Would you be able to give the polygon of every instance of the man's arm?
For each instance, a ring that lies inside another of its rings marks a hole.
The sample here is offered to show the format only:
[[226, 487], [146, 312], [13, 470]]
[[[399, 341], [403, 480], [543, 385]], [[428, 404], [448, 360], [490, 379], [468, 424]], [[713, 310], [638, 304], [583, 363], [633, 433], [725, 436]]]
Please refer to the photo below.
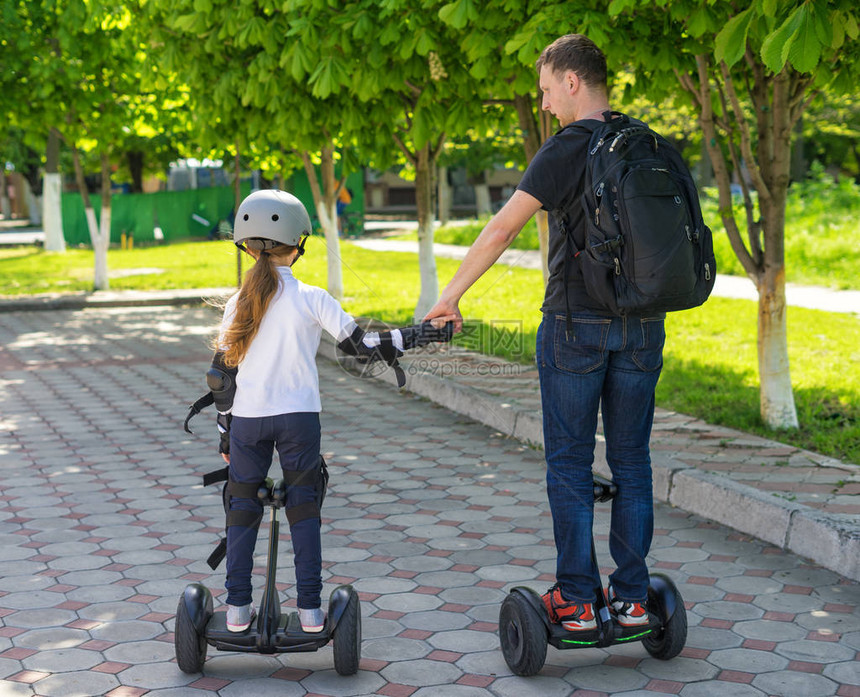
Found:
[[528, 221], [541, 207], [540, 201], [528, 193], [517, 190], [499, 212], [489, 221], [471, 247], [451, 281], [442, 292], [439, 300], [423, 319], [435, 319], [454, 320], [455, 331], [460, 332], [462, 327], [462, 316], [458, 307], [459, 300], [472, 285], [495, 263], [503, 252], [513, 241]]

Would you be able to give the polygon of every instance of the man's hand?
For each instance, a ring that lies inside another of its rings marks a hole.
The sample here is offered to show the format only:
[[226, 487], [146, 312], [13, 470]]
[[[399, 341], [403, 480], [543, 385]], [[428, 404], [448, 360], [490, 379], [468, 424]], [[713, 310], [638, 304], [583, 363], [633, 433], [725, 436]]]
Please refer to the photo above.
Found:
[[453, 322], [454, 326], [454, 332], [459, 334], [462, 330], [463, 319], [458, 306], [458, 303], [454, 301], [449, 301], [442, 297], [425, 316], [422, 321], [432, 320], [432, 324], [434, 328], [441, 328], [449, 321]]

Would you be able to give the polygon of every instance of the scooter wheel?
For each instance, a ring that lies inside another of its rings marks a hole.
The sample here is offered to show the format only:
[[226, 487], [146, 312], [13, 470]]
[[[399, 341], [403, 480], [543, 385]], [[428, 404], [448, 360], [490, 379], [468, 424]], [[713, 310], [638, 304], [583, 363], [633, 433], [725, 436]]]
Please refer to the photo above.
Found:
[[499, 618], [499, 630], [502, 653], [509, 668], [517, 675], [526, 677], [537, 674], [544, 665], [547, 649], [547, 631], [544, 624], [524, 597], [516, 592], [511, 592], [502, 603]]
[[177, 609], [174, 634], [175, 654], [180, 669], [185, 673], [193, 674], [201, 672], [207, 655], [207, 643], [205, 637], [198, 632], [192, 622], [186, 606], [184, 596], [180, 599]]
[[665, 599], [661, 599], [653, 587], [649, 587], [648, 592], [649, 607], [657, 609], [662, 624], [662, 628], [643, 639], [642, 643], [648, 653], [655, 658], [662, 660], [668, 660], [675, 657], [681, 652], [685, 645], [687, 634], [687, 618], [683, 600], [674, 583], [667, 577], [661, 577], [661, 593], [671, 594], [671, 598], [674, 609], [670, 617], [666, 617], [667, 612]]
[[334, 630], [333, 639], [333, 648], [334, 666], [337, 673], [343, 676], [355, 674], [359, 668], [361, 637], [361, 617], [359, 599], [356, 591], [351, 591], [348, 603]]

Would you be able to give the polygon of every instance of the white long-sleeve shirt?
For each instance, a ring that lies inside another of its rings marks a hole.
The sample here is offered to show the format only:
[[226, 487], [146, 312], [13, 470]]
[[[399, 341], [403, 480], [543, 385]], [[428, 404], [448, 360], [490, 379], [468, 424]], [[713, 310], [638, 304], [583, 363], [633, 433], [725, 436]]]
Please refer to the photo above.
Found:
[[[318, 374], [315, 358], [323, 329], [339, 342], [351, 335], [356, 326], [355, 322], [325, 290], [298, 281], [288, 266], [275, 266], [281, 278], [280, 287], [271, 301], [247, 352], [239, 365], [232, 414], [241, 417], [260, 417], [288, 413], [321, 411]], [[221, 335], [231, 325], [236, 308], [237, 294], [228, 301], [221, 324]]]

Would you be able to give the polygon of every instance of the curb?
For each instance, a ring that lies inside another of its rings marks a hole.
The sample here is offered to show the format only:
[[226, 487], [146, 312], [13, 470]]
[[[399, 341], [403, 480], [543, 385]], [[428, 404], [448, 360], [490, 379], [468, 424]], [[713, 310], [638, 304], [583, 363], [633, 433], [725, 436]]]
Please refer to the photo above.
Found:
[[[860, 525], [837, 515], [828, 515], [804, 505], [785, 500], [723, 476], [709, 473], [673, 459], [661, 451], [652, 451], [652, 463], [654, 499], [721, 524], [803, 557], [855, 581], [860, 581]], [[466, 416], [528, 445], [542, 447], [542, 422], [539, 412], [516, 408], [479, 389], [428, 373], [410, 373], [405, 389], [452, 411]], [[334, 342], [324, 336], [318, 355], [360, 375], [353, 358], [337, 355]], [[598, 435], [598, 445], [595, 452], [594, 471], [602, 476], [611, 477], [605, 457], [602, 437]], [[388, 370], [372, 378], [397, 388], [392, 371]]]
[[6, 298], [0, 299], [0, 312], [70, 310], [77, 310], [92, 307], [98, 308], [111, 307], [178, 306], [194, 305], [223, 299], [235, 292], [236, 288], [195, 288], [197, 289], [154, 291], [96, 291], [88, 293], [62, 294], [47, 294]]

